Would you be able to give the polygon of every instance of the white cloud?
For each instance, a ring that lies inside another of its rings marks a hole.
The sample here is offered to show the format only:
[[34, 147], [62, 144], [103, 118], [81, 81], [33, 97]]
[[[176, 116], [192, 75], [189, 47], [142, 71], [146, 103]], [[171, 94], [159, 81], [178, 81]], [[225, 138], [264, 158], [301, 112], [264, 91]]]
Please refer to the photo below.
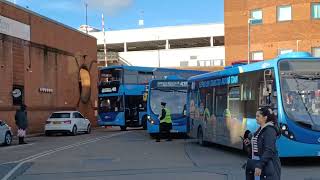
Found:
[[109, 15], [112, 15], [121, 11], [131, 6], [133, 2], [133, 0], [86, 0], [87, 4], [88, 4], [89, 8], [93, 8], [98, 9]]

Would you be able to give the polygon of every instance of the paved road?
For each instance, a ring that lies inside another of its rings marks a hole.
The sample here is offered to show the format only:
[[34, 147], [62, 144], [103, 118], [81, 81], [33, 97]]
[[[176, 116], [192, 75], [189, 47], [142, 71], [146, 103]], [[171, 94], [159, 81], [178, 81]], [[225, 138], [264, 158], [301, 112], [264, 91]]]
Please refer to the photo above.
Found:
[[[194, 142], [194, 140], [177, 139], [172, 142], [165, 142], [157, 143], [148, 136], [145, 131], [137, 130], [132, 130], [125, 132], [121, 132], [116, 129], [99, 129], [88, 135], [81, 135], [74, 137], [68, 136], [37, 137], [28, 139], [29, 145], [15, 145], [8, 147], [0, 147], [0, 178], [23, 180], [79, 179], [81, 180], [102, 179], [123, 180], [128, 179], [132, 180], [149, 179], [159, 180], [168, 179], [174, 179], [195, 180], [193, 179], [210, 180], [236, 180], [245, 179], [241, 167], [246, 158], [241, 152], [234, 150], [214, 145], [207, 147], [201, 147]], [[283, 168], [283, 179], [294, 180], [320, 180], [320, 159], [314, 159], [301, 162], [302, 159], [287, 161]]]

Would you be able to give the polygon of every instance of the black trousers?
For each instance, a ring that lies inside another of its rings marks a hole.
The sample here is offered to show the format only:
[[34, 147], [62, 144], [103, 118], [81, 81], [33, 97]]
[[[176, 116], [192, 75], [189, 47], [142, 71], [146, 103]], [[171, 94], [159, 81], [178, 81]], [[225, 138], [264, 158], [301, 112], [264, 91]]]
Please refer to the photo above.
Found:
[[170, 140], [172, 139], [170, 131], [172, 128], [172, 123], [160, 123], [159, 130], [160, 130], [158, 135], [157, 136], [157, 140], [160, 140], [162, 136], [163, 137], [167, 139]]

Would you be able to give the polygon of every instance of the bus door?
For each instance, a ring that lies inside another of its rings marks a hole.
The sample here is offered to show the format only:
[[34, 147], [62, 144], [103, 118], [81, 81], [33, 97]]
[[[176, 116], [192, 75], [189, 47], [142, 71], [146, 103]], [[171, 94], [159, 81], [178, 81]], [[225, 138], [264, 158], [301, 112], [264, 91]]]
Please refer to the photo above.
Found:
[[259, 106], [261, 107], [265, 106], [270, 107], [275, 111], [273, 112], [277, 112], [277, 96], [276, 92], [277, 92], [274, 79], [273, 72], [272, 70], [268, 69], [263, 71], [263, 79], [261, 79], [260, 84], [259, 102]]
[[143, 97], [141, 96], [125, 96], [125, 106], [126, 104], [125, 113], [126, 125], [129, 126], [139, 126], [139, 102], [141, 102]]
[[215, 89], [215, 113], [216, 117], [217, 117], [215, 129], [216, 134], [217, 142], [221, 144], [226, 144], [226, 142], [230, 133], [229, 134], [229, 130], [227, 127], [227, 123], [229, 120], [230, 114], [228, 108], [227, 110], [228, 102], [228, 98], [227, 91], [228, 91], [227, 87], [218, 87], [216, 88]]

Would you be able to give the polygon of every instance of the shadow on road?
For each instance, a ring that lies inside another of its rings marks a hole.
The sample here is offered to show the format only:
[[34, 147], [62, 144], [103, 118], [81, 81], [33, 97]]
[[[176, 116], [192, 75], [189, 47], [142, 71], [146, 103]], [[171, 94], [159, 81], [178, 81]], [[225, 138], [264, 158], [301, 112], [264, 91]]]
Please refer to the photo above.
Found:
[[[319, 167], [320, 165], [320, 157], [304, 157], [300, 158], [281, 158], [281, 162], [282, 166], [289, 167]], [[222, 145], [211, 143], [207, 145], [206, 144], [206, 148], [210, 148], [216, 151], [229, 154], [229, 155], [236, 156], [243, 158], [247, 158], [247, 154], [243, 151], [238, 149], [233, 148], [224, 146]], [[196, 141], [192, 141], [190, 142], [186, 142], [190, 144], [188, 145], [195, 146], [200, 146]]]
[[282, 165], [289, 167], [319, 167], [320, 165], [320, 157], [301, 157], [297, 158], [281, 158], [281, 161]]

